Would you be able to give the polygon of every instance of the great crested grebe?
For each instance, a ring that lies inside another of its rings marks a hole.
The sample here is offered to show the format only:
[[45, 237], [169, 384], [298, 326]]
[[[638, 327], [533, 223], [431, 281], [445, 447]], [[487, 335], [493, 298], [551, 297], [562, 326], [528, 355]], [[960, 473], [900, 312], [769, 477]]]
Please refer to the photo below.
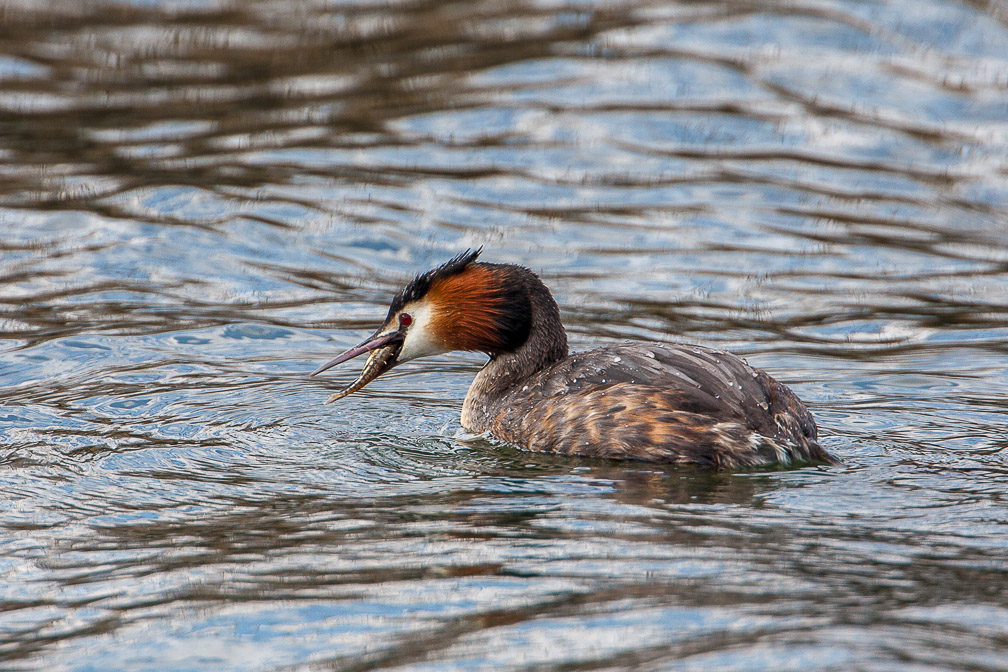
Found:
[[801, 462], [836, 462], [817, 442], [817, 426], [803, 403], [789, 388], [730, 353], [693, 345], [632, 342], [570, 354], [557, 303], [539, 277], [528, 268], [507, 264], [476, 263], [481, 248], [461, 254], [441, 266], [415, 277], [393, 300], [382, 327], [362, 342], [317, 369], [312, 376], [366, 352], [370, 354], [358, 379], [329, 398], [327, 403], [352, 394], [401, 362], [456, 350], [484, 352], [490, 358], [471, 384], [462, 406], [461, 423], [467, 431], [492, 437], [527, 450], [609, 459], [626, 459], [732, 468]]

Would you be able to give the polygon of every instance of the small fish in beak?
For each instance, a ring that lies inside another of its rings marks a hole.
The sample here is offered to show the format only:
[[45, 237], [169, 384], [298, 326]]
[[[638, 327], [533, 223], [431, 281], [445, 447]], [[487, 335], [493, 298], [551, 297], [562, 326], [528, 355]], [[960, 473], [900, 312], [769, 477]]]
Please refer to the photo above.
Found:
[[398, 331], [383, 333], [376, 333], [355, 347], [350, 349], [318, 368], [310, 376], [315, 376], [335, 366], [367, 352], [370, 353], [359, 376], [350, 384], [332, 395], [325, 403], [330, 403], [343, 398], [359, 390], [378, 377], [398, 364], [397, 358], [403, 343], [403, 334]]

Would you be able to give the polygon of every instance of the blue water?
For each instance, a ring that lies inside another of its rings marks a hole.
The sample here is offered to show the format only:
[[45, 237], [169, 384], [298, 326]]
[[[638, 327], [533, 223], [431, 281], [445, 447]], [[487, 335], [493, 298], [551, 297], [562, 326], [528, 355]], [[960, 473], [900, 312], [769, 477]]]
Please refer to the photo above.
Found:
[[[608, 4], [414, 3], [334, 6], [281, 1], [249, 4], [179, 3], [10, 4], [0, 53], [0, 639], [0, 668], [16, 670], [1002, 670], [1008, 667], [1008, 26], [998, 3]], [[731, 349], [790, 385], [811, 405], [825, 444], [843, 464], [764, 472], [710, 473], [524, 453], [463, 434], [457, 413], [482, 356], [454, 354], [401, 366], [337, 405], [321, 403], [358, 371], [353, 365], [312, 380], [306, 374], [377, 327], [393, 294], [416, 273], [481, 244], [485, 260], [526, 264], [552, 288], [576, 349], [627, 339], [694, 342]]]

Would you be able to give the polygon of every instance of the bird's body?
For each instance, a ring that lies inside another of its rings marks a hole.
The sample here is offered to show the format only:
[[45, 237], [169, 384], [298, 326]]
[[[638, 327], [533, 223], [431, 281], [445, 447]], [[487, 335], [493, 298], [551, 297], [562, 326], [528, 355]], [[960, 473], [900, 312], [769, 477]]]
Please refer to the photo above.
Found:
[[333, 398], [346, 397], [401, 361], [457, 349], [485, 351], [491, 358], [475, 378], [463, 403], [461, 422], [468, 431], [487, 435], [528, 450], [607, 459], [627, 459], [729, 468], [835, 460], [818, 444], [816, 424], [803, 403], [790, 389], [731, 353], [690, 345], [631, 342], [570, 354], [556, 302], [538, 277], [527, 269], [513, 265], [474, 263], [477, 252], [464, 254], [417, 278], [394, 300], [385, 324], [370, 339], [319, 369], [316, 373], [364, 352], [371, 353], [361, 377]]
[[529, 450], [592, 457], [695, 464], [728, 468], [828, 459], [817, 443], [816, 427], [810, 413], [790, 389], [729, 353], [688, 345], [626, 343], [568, 355], [498, 394], [489, 395], [472, 388], [463, 405], [462, 425], [474, 433], [488, 432], [496, 438]]

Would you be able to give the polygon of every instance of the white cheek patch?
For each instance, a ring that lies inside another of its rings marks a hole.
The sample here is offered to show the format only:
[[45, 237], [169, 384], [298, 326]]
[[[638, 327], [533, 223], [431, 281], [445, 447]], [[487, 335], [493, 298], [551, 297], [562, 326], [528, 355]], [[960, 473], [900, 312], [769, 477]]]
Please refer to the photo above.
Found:
[[402, 347], [397, 358], [397, 362], [405, 362], [416, 358], [441, 354], [448, 351], [441, 339], [434, 333], [433, 324], [433, 311], [430, 303], [414, 303], [404, 307], [402, 311], [409, 314], [413, 320], [407, 331]]

